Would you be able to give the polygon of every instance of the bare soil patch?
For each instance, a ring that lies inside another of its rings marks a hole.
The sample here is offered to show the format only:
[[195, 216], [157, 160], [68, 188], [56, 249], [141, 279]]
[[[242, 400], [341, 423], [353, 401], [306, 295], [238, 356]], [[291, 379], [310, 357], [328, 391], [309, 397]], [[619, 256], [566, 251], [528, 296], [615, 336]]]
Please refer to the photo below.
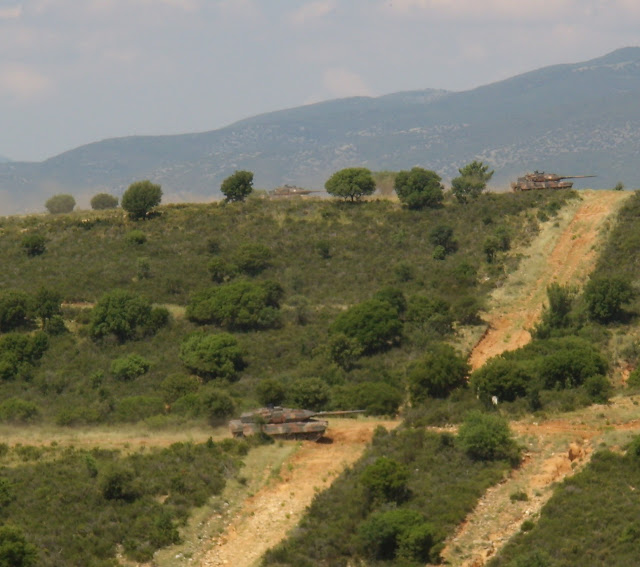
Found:
[[509, 277], [507, 283], [493, 294], [489, 313], [485, 314], [490, 327], [472, 351], [469, 361], [473, 368], [479, 368], [486, 360], [507, 350], [514, 350], [528, 343], [531, 338], [529, 331], [538, 320], [545, 302], [547, 286], [554, 282], [564, 285], [582, 284], [595, 265], [598, 249], [617, 209], [630, 193], [615, 191], [598, 191], [590, 190], [579, 192], [583, 200], [571, 204], [561, 213], [556, 221], [548, 221], [530, 248], [525, 251], [527, 257], [523, 259], [515, 273]]

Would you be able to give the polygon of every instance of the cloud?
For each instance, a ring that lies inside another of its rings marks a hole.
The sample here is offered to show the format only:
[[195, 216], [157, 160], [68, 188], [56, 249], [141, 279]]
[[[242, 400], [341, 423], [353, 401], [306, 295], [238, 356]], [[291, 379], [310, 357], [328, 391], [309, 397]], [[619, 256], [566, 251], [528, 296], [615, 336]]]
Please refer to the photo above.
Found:
[[371, 96], [371, 91], [360, 76], [344, 68], [329, 68], [324, 71], [323, 76], [323, 86], [330, 92], [331, 96], [341, 97], [358, 96]]
[[304, 5], [295, 11], [289, 14], [288, 19], [289, 23], [296, 26], [300, 26], [317, 20], [325, 16], [335, 10], [335, 2], [331, 0], [322, 0], [309, 3]]
[[52, 87], [52, 83], [47, 77], [33, 69], [24, 65], [10, 64], [0, 67], [0, 95], [8, 95], [19, 99], [32, 98], [48, 93]]
[[497, 20], [517, 21], [524, 20], [547, 20], [579, 9], [583, 5], [576, 0], [485, 0], [481, 2], [477, 0], [387, 0], [379, 5], [388, 13], [393, 13], [403, 16], [411, 16], [417, 13], [441, 19], [470, 20], [478, 21]]
[[22, 7], [19, 5], [15, 5], [13, 6], [0, 6], [0, 20], [8, 20], [17, 19], [21, 17], [22, 13]]

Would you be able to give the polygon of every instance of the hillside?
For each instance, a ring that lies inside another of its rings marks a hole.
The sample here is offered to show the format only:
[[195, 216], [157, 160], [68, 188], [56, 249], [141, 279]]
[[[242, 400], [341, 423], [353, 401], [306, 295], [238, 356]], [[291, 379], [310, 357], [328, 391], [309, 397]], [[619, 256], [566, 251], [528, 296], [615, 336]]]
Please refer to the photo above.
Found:
[[478, 157], [496, 169], [493, 188], [508, 188], [509, 181], [525, 171], [536, 169], [569, 174], [597, 174], [594, 184], [600, 188], [613, 187], [619, 180], [629, 187], [640, 186], [635, 164], [640, 146], [639, 130], [640, 116], [636, 102], [640, 85], [640, 48], [626, 48], [589, 61], [544, 68], [465, 92], [449, 92], [435, 89], [393, 94], [375, 98], [359, 97], [326, 102], [255, 116], [215, 131], [171, 136], [141, 136], [105, 140], [77, 148], [39, 163], [9, 163], [0, 165], [0, 193], [4, 214], [26, 210], [41, 210], [46, 197], [57, 192], [70, 192], [84, 200], [99, 191], [121, 193], [134, 179], [149, 178], [162, 184], [166, 194], [174, 201], [207, 200], [218, 197], [220, 182], [238, 168], [255, 171], [257, 187], [270, 189], [285, 183], [319, 189], [334, 171], [353, 164], [376, 170], [402, 170], [418, 164], [437, 171], [446, 181], [457, 174], [457, 168]]

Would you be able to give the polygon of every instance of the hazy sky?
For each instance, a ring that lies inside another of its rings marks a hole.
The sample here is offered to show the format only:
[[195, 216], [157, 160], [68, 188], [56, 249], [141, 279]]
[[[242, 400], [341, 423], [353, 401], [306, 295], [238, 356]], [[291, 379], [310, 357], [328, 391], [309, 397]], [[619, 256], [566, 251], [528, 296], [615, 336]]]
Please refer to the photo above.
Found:
[[352, 95], [378, 95], [405, 90], [432, 88], [464, 90], [551, 64], [575, 62], [597, 57], [623, 46], [640, 45], [640, 0], [93, 0], [0, 0], [0, 154], [19, 160], [41, 160], [83, 144], [107, 138], [137, 134], [168, 134], [211, 130], [262, 112]]

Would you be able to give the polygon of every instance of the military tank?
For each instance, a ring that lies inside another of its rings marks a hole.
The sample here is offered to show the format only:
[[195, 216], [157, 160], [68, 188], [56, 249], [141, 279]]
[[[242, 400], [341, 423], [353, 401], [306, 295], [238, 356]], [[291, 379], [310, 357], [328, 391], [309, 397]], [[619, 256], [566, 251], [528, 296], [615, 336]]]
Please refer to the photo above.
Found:
[[521, 177], [517, 178], [516, 182], [511, 182], [511, 187], [513, 191], [525, 191], [539, 189], [569, 189], [573, 187], [573, 181], [564, 181], [568, 179], [589, 178], [596, 176], [593, 175], [562, 176], [557, 174], [534, 171], [534, 173], [528, 173]]
[[328, 421], [321, 419], [316, 419], [317, 416], [340, 415], [362, 413], [366, 410], [356, 410], [325, 412], [316, 412], [311, 410], [286, 408], [278, 406], [270, 408], [263, 408], [243, 413], [240, 418], [229, 422], [229, 428], [233, 437], [239, 438], [256, 434], [261, 432], [273, 437], [288, 439], [299, 439], [317, 441], [322, 437], [328, 426]]

